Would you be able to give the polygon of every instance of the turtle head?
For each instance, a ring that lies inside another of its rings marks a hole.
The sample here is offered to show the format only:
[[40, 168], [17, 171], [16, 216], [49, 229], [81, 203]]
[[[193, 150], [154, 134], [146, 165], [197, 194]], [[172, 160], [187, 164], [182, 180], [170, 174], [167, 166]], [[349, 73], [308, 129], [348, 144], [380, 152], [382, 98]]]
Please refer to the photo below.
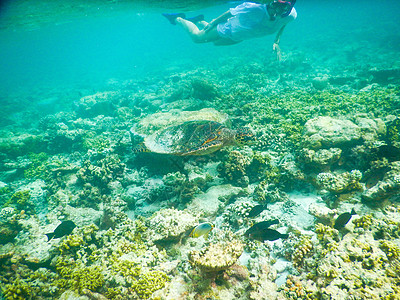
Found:
[[236, 130], [235, 138], [236, 142], [240, 145], [252, 144], [256, 142], [256, 138], [254, 134], [249, 128], [245, 127], [241, 127]]

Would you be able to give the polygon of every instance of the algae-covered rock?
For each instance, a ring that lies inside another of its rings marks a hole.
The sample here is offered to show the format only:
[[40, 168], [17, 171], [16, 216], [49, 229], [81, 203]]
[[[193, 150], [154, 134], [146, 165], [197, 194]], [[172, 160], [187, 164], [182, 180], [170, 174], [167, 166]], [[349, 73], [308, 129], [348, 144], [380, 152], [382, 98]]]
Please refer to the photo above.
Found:
[[319, 173], [317, 177], [317, 184], [323, 188], [327, 190], [336, 194], [353, 191], [361, 189], [360, 181], [362, 177], [362, 173], [358, 170], [353, 170], [350, 172], [345, 172], [340, 174], [326, 173]]
[[193, 227], [198, 223], [198, 219], [191, 214], [185, 211], [181, 211], [174, 209], [163, 209], [156, 212], [149, 220], [148, 226], [151, 232], [150, 238], [155, 242], [164, 241], [178, 241], [183, 235], [186, 232]]
[[313, 78], [311, 82], [313, 87], [318, 90], [323, 90], [328, 87], [329, 81], [329, 80], [328, 76], [324, 75], [326, 76], [318, 76]]
[[382, 180], [369, 189], [365, 191], [362, 195], [362, 199], [367, 202], [376, 204], [395, 195], [397, 195], [400, 190], [400, 160], [389, 164], [390, 171], [385, 174]]
[[305, 139], [305, 144], [310, 148], [316, 149], [323, 148], [338, 147], [342, 145], [346, 145], [353, 144], [359, 141], [362, 137], [361, 133], [361, 129], [355, 124], [349, 120], [336, 119], [329, 117], [325, 116], [321, 116], [310, 120], [306, 122], [305, 127], [305, 131], [304, 135]]
[[338, 148], [320, 149], [316, 151], [311, 149], [304, 148], [300, 152], [299, 156], [299, 160], [303, 163], [305, 167], [310, 168], [317, 171], [329, 171], [332, 165], [339, 161], [341, 156], [342, 150]]
[[240, 241], [235, 240], [230, 242], [220, 242], [209, 246], [199, 251], [193, 250], [195, 251], [190, 252], [189, 259], [190, 263], [194, 266], [199, 268], [204, 271], [209, 272], [215, 272], [227, 269], [234, 264], [243, 252], [244, 246]]
[[307, 148], [315, 149], [337, 147], [337, 148], [353, 146], [364, 141], [375, 141], [379, 136], [383, 136], [386, 132], [386, 127], [384, 121], [378, 118], [374, 119], [371, 119], [364, 115], [359, 115], [354, 120], [354, 122], [344, 119], [337, 119], [326, 116], [317, 117], [306, 122], [304, 135], [305, 139], [304, 144]]
[[224, 204], [234, 197], [235, 197], [241, 194], [244, 194], [243, 189], [228, 184], [226, 185], [221, 185], [210, 187], [205, 193], [197, 195], [192, 201], [188, 204], [187, 209], [191, 211], [197, 212], [202, 215], [209, 217], [207, 218], [216, 217], [217, 213], [223, 210]]
[[370, 119], [364, 116], [359, 116], [354, 121], [356, 125], [360, 128], [363, 140], [366, 141], [372, 141], [376, 140], [379, 136], [382, 136], [386, 134], [386, 126], [383, 120], [379, 118], [374, 119]]
[[85, 96], [81, 98], [77, 104], [78, 106], [78, 110], [82, 116], [87, 117], [93, 117], [99, 115], [104, 115], [109, 116], [113, 115], [116, 109], [115, 105], [119, 100], [120, 96], [118, 92], [112, 91], [108, 91], [106, 92], [99, 92], [92, 95]]

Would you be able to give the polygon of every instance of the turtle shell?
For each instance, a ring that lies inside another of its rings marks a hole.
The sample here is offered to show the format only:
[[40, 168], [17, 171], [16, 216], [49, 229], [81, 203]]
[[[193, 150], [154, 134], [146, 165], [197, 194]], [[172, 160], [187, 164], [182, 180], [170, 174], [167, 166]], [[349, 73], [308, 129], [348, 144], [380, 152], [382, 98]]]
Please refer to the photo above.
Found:
[[177, 125], [171, 126], [156, 132], [146, 137], [144, 141], [146, 147], [152, 152], [164, 154], [183, 155], [205, 155], [217, 151], [225, 144], [221, 134], [223, 129], [227, 129], [223, 124], [213, 121], [200, 120], [202, 121], [190, 121]]

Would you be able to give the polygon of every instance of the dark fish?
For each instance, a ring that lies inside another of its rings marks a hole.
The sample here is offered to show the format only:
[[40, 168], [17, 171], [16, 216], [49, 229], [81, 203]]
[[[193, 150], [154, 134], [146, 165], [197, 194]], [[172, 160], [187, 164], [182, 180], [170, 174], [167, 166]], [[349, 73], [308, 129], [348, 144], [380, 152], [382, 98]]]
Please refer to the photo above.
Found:
[[245, 235], [249, 235], [255, 232], [261, 231], [268, 228], [272, 225], [274, 224], [278, 224], [280, 222], [277, 219], [273, 220], [263, 221], [255, 224], [251, 227], [245, 232]]
[[261, 241], [263, 241], [267, 240], [272, 241], [276, 240], [280, 238], [285, 239], [289, 237], [289, 235], [287, 234], [283, 234], [277, 231], [272, 229], [266, 228], [264, 230], [252, 233], [248, 236], [251, 238], [254, 239]]
[[64, 221], [55, 228], [54, 232], [46, 234], [47, 238], [48, 236], [48, 241], [49, 241], [54, 238], [58, 238], [71, 234], [73, 230], [76, 226], [74, 222], [73, 221], [67, 220], [68, 221]]
[[249, 212], [247, 216], [250, 218], [252, 218], [258, 216], [266, 207], [266, 206], [259, 204], [261, 205], [257, 205], [252, 208]]
[[246, 233], [244, 234], [250, 238], [256, 239], [262, 241], [267, 240], [271, 241], [276, 240], [280, 238], [284, 239], [288, 238], [289, 234], [282, 234], [279, 232], [275, 230], [269, 228], [270, 226], [274, 224], [278, 224], [280, 222], [277, 220], [270, 220], [268, 221], [263, 221], [255, 224], [245, 232]]
[[351, 218], [351, 216], [356, 214], [355, 209], [354, 211], [354, 207], [351, 212], [346, 212], [339, 215], [335, 221], [334, 228], [338, 230], [342, 228], [348, 223]]
[[399, 148], [392, 145], [383, 145], [378, 148], [379, 149], [378, 154], [379, 156], [383, 156], [389, 158], [397, 158], [400, 154], [400, 150]]

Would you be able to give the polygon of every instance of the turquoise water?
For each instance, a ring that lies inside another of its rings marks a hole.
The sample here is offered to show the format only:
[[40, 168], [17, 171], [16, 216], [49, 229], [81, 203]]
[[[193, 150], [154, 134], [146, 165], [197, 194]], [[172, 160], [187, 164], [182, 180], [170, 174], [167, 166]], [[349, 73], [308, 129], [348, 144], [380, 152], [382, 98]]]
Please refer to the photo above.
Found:
[[[161, 10], [147, 9], [143, 11], [128, 10], [112, 13], [108, 12], [106, 17], [98, 16], [80, 16], [64, 20], [58, 24], [42, 24], [41, 28], [27, 31], [23, 27], [12, 30], [3, 30], [0, 34], [2, 45], [0, 51], [1, 90], [10, 91], [28, 87], [67, 85], [85, 82], [102, 82], [112, 77], [139, 78], [151, 73], [160, 74], [177, 65], [184, 64], [194, 69], [198, 66], [213, 65], [220, 59], [227, 59], [237, 56], [247, 57], [250, 63], [263, 57], [269, 59], [272, 37], [248, 41], [231, 47], [219, 48], [209, 45], [194, 45], [181, 29], [171, 25], [160, 16]], [[395, 1], [366, 2], [361, 4], [350, 1], [332, 1], [318, 4], [313, 1], [301, 1], [296, 5], [298, 19], [288, 27], [282, 38], [282, 47], [285, 52], [301, 51], [314, 67], [325, 67], [333, 57], [342, 56], [349, 49], [353, 47], [357, 61], [340, 60], [335, 63], [345, 67], [349, 64], [385, 64], [390, 67], [392, 62], [386, 60], [385, 56], [399, 51], [399, 21], [396, 14], [399, 4]], [[207, 19], [214, 18], [229, 8], [228, 4], [211, 7], [198, 12], [204, 13]], [[368, 55], [368, 61], [360, 61]], [[338, 65], [328, 67], [340, 68]]]
[[371, 1], [298, 1], [295, 6], [298, 17], [286, 27], [281, 39], [282, 61], [277, 61], [272, 49], [274, 35], [221, 47], [210, 44], [195, 44], [179, 26], [172, 26], [160, 13], [183, 11], [190, 17], [202, 13], [208, 21], [242, 2], [237, 1], [191, 7], [176, 1], [169, 3], [110, 1], [18, 1], [1, 2], [0, 20], [0, 299], [209, 299], [398, 299], [400, 292], [400, 62], [400, 2], [393, 0]]

